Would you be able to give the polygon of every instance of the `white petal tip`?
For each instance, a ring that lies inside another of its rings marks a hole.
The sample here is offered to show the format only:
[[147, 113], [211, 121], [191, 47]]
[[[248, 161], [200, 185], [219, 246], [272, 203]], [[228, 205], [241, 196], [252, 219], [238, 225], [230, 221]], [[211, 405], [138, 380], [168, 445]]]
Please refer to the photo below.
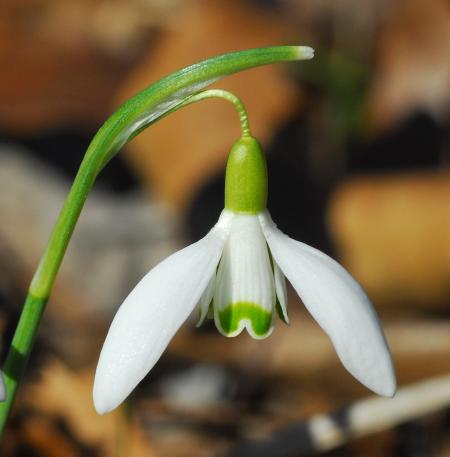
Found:
[[389, 360], [388, 364], [382, 369], [377, 373], [372, 372], [372, 376], [368, 377], [366, 372], [366, 375], [359, 373], [359, 376], [354, 373], [352, 373], [359, 381], [369, 389], [378, 395], [385, 397], [391, 398], [395, 395], [397, 387], [395, 372], [392, 365], [392, 362]]
[[375, 389], [376, 388], [372, 389], [372, 390], [379, 395], [385, 397], [390, 398], [394, 397], [395, 393], [396, 393], [397, 387], [395, 379], [388, 382], [383, 385], [379, 386]]
[[104, 415], [111, 411], [110, 410], [104, 409], [103, 408], [99, 406], [94, 403], [95, 411], [96, 409], [97, 414], [102, 415]]
[[[397, 387], [396, 376], [391, 357], [388, 353], [382, 354], [373, 361], [367, 364], [363, 358], [352, 359], [348, 357], [348, 353], [343, 352], [338, 350], [339, 357], [345, 368], [363, 385], [376, 394], [385, 397], [392, 398], [395, 394]], [[374, 346], [376, 341], [374, 340]]]
[[303, 60], [308, 60], [313, 58], [314, 56], [314, 52], [315, 52], [313, 48], [308, 46], [299, 46], [298, 49], [299, 54], [299, 58]]
[[114, 402], [109, 399], [108, 400], [108, 396], [102, 393], [102, 394], [97, 393], [95, 387], [94, 388], [93, 401], [96, 412], [100, 415], [103, 415], [110, 412], [116, 408], [119, 405]]
[[98, 369], [96, 375], [94, 382], [93, 393], [93, 401], [95, 409], [99, 415], [103, 415], [110, 412], [119, 406], [127, 397], [130, 391], [125, 388], [118, 389], [120, 382], [117, 378], [115, 381], [111, 381], [112, 377], [100, 377]]

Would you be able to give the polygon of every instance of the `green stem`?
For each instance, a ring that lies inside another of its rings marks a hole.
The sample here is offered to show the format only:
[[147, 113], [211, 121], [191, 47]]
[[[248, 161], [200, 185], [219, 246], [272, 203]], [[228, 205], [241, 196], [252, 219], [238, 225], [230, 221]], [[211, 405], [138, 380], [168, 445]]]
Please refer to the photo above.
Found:
[[248, 116], [245, 107], [240, 99], [235, 95], [230, 92], [220, 89], [212, 89], [210, 90], [203, 91], [189, 97], [177, 107], [177, 109], [191, 104], [199, 101], [211, 98], [221, 98], [233, 104], [239, 116], [239, 120], [243, 137], [251, 136], [250, 125], [249, 126]]
[[247, 117], [242, 104], [236, 97], [224, 91], [208, 91], [207, 95], [198, 93], [201, 89], [227, 75], [262, 65], [285, 61], [312, 58], [312, 52], [310, 48], [298, 46], [277, 46], [269, 48], [262, 48], [237, 52], [211, 58], [180, 70], [158, 81], [129, 100], [116, 111], [105, 123], [97, 133], [89, 146], [65, 203], [58, 218], [45, 251], [34, 276], [4, 366], [4, 373], [6, 389], [6, 400], [0, 404], [0, 436], [2, 435], [30, 354], [43, 312], [68, 244], [83, 206], [99, 172], [120, 149], [125, 144], [141, 131], [167, 114], [196, 101], [212, 97], [220, 97], [232, 102], [239, 114], [243, 131], [249, 133]]
[[4, 378], [6, 390], [6, 398], [4, 402], [0, 403], [0, 432], [3, 433], [8, 417], [11, 408], [14, 402], [19, 382], [23, 375], [27, 362], [39, 325], [41, 318], [45, 308], [46, 300], [34, 297], [28, 293], [8, 354], [4, 366]]

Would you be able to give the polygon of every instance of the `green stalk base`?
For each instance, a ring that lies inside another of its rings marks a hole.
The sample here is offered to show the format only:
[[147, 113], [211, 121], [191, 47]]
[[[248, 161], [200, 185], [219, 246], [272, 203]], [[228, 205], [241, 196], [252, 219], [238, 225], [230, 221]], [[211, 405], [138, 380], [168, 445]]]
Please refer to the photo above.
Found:
[[12, 408], [19, 384], [25, 370], [42, 315], [44, 311], [47, 299], [37, 298], [29, 294], [26, 299], [22, 313], [3, 368], [6, 391], [6, 400], [0, 403], [0, 436], [2, 436], [4, 429]]

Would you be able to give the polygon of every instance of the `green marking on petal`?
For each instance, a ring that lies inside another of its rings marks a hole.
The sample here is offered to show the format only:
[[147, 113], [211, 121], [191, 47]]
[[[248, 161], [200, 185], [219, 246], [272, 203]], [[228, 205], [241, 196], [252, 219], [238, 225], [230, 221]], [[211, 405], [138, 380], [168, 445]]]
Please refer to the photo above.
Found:
[[272, 313], [262, 308], [257, 304], [249, 302], [238, 302], [218, 311], [218, 315], [220, 330], [228, 336], [234, 336], [241, 331], [243, 320], [247, 321], [252, 329], [246, 328], [251, 331], [252, 336], [259, 338], [264, 338], [270, 334], [272, 327]]

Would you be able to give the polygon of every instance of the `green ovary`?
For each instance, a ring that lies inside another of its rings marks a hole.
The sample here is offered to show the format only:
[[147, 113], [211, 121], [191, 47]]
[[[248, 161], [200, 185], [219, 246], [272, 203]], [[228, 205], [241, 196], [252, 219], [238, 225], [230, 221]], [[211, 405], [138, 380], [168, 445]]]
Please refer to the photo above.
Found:
[[237, 331], [242, 320], [247, 320], [250, 324], [253, 333], [258, 337], [263, 337], [268, 335], [272, 326], [272, 313], [262, 308], [257, 304], [249, 302], [238, 302], [226, 307], [225, 309], [218, 311], [219, 320], [222, 331], [228, 335], [231, 335]]
[[234, 144], [230, 152], [227, 163], [225, 183], [225, 208], [236, 213], [251, 214], [257, 214], [266, 208], [268, 187], [268, 183], [266, 161], [259, 142], [254, 138], [249, 136], [244, 136]]

